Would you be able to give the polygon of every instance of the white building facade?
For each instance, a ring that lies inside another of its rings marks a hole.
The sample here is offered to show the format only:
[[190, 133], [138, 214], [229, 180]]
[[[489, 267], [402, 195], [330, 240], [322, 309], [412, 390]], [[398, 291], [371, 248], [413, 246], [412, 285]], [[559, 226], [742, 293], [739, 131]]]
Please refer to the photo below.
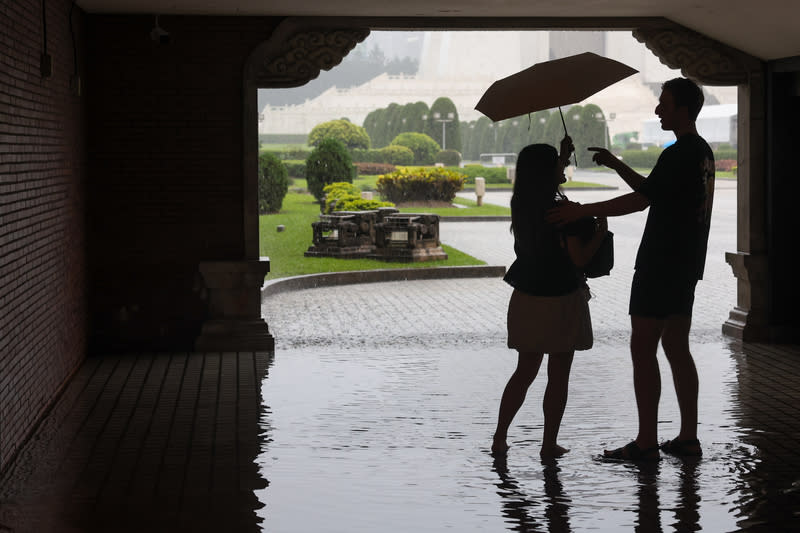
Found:
[[[360, 126], [371, 111], [396, 103], [401, 105], [421, 101], [430, 106], [436, 98], [447, 96], [455, 103], [461, 121], [471, 121], [483, 116], [473, 108], [487, 88], [495, 81], [536, 63], [588, 50], [620, 61], [638, 69], [638, 73], [594, 95], [580, 104], [595, 103], [606, 115], [610, 136], [624, 132], [643, 132], [648, 120], [653, 119], [660, 83], [681, 74], [664, 65], [628, 32], [544, 32], [461, 31], [457, 32], [421, 32], [424, 38], [417, 76], [391, 76], [383, 74], [359, 86], [345, 89], [332, 87], [316, 97], [298, 105], [266, 106], [259, 115], [259, 134], [307, 134], [316, 124], [343, 117]], [[705, 87], [719, 103], [736, 105], [736, 87]]]

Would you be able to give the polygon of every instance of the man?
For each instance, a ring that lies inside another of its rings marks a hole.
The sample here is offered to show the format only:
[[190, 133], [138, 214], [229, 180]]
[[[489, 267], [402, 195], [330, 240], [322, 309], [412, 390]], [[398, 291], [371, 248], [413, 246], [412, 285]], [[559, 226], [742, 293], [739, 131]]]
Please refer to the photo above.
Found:
[[[636, 260], [629, 307], [632, 328], [631, 349], [639, 429], [636, 439], [621, 448], [603, 451], [606, 458], [622, 460], [657, 460], [660, 456], [659, 450], [679, 456], [698, 456], [702, 453], [697, 434], [698, 376], [688, 342], [696, 282], [703, 276], [714, 189], [714, 163], [712, 150], [697, 132], [695, 122], [704, 100], [701, 88], [688, 79], [677, 78], [664, 83], [655, 113], [660, 118], [662, 129], [674, 131], [677, 141], [665, 149], [648, 177], [641, 176], [604, 148], [589, 148], [594, 154], [593, 161], [616, 171], [634, 191], [607, 201], [583, 205], [570, 203], [551, 210], [549, 220], [556, 223], [567, 223], [586, 216], [604, 217], [619, 216], [650, 208]], [[681, 418], [680, 431], [676, 437], [659, 445], [657, 438], [657, 418], [661, 381], [656, 354], [660, 340], [673, 374]]]

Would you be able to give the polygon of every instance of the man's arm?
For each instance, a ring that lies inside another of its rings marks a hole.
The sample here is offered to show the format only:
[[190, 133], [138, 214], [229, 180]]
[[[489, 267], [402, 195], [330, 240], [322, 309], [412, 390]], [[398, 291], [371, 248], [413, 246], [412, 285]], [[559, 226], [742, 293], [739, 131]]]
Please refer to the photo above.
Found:
[[592, 159], [595, 163], [613, 169], [635, 192], [646, 178], [636, 172], [625, 163], [606, 149], [598, 147], [589, 147], [588, 150], [595, 152]]
[[649, 205], [649, 199], [641, 193], [633, 192], [606, 201], [586, 204], [567, 202], [549, 210], [546, 216], [548, 222], [559, 225], [569, 223], [588, 216], [601, 217], [612, 217], [625, 215], [646, 209]]

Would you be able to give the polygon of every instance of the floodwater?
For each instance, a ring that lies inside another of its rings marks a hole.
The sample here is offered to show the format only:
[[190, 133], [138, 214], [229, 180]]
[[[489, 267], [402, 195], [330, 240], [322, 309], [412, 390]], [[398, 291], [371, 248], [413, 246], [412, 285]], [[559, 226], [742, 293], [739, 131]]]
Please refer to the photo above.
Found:
[[[495, 461], [488, 451], [501, 391], [515, 363], [504, 347], [404, 350], [377, 348], [362, 351], [292, 350], [278, 353], [261, 390], [268, 409], [263, 420], [267, 445], [257, 461], [270, 485], [259, 493], [264, 531], [387, 532], [500, 531], [735, 531], [743, 508], [752, 497], [747, 474], [760, 462], [755, 448], [742, 443], [733, 393], [737, 369], [731, 352], [722, 340], [697, 346], [695, 352], [702, 377], [700, 434], [706, 455], [700, 460], [683, 461], [666, 456], [655, 465], [607, 463], [597, 457], [603, 448], [624, 444], [636, 431], [628, 357], [615, 346], [601, 345], [576, 356], [569, 402], [559, 440], [572, 451], [558, 460], [543, 463], [537, 454], [543, 424], [540, 409], [545, 379], [536, 380], [509, 434], [510, 449], [506, 461]], [[671, 437], [677, 430], [677, 405], [669, 383], [665, 383], [660, 419], [661, 435]]]

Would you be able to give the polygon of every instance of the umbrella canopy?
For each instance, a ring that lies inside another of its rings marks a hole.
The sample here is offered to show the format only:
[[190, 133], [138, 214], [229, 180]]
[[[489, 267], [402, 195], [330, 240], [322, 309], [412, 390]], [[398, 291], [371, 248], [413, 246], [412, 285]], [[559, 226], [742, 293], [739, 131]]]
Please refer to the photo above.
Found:
[[590, 52], [536, 64], [522, 71], [494, 82], [484, 94], [474, 109], [480, 111], [495, 122], [501, 120], [541, 110], [549, 109], [579, 102], [638, 71], [622, 63]]

